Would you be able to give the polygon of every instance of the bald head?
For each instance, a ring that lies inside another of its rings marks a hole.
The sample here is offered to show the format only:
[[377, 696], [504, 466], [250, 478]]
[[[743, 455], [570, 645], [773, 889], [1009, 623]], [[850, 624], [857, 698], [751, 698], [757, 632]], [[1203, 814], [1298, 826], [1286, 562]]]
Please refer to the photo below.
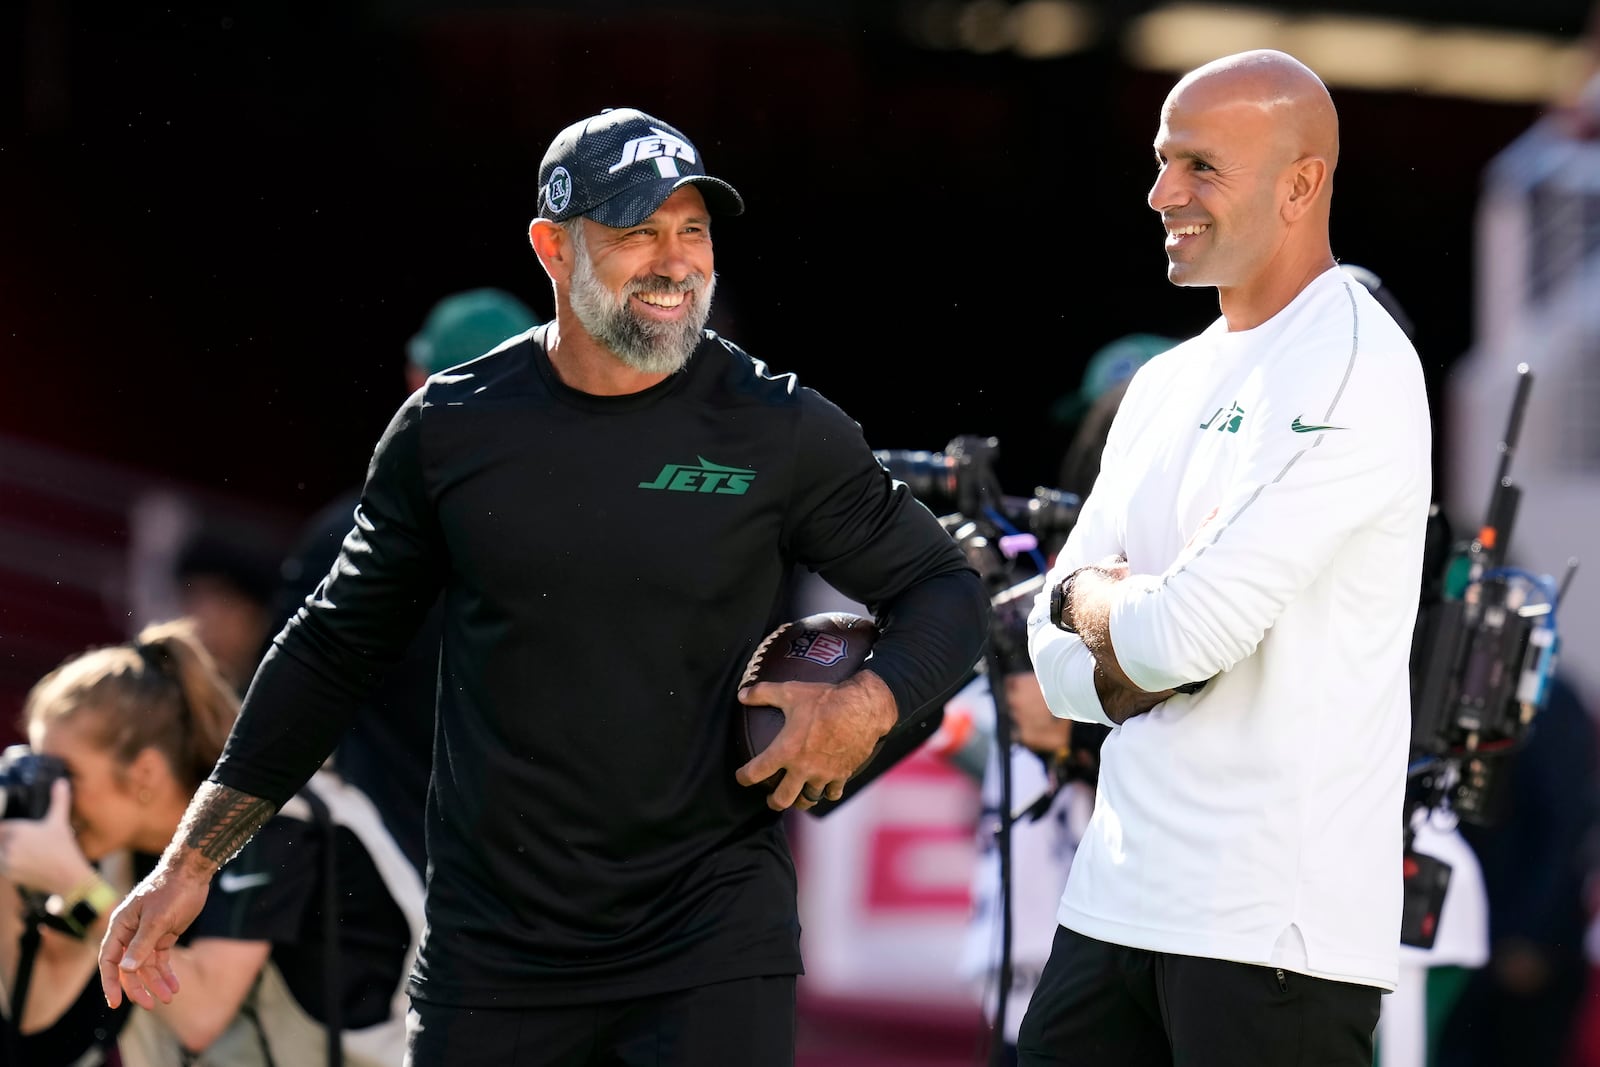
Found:
[[1338, 121], [1332, 100], [1322, 81], [1306, 65], [1281, 51], [1255, 50], [1223, 57], [1189, 72], [1178, 81], [1165, 100], [1154, 146], [1160, 169], [1147, 201], [1162, 217], [1167, 233], [1168, 276], [1175, 284], [1216, 286], [1231, 329], [1249, 328], [1269, 318], [1313, 278], [1335, 264], [1328, 244], [1332, 176], [1339, 152]]
[[1314, 156], [1326, 160], [1330, 172], [1336, 165], [1339, 151], [1338, 121], [1332, 98], [1322, 80], [1305, 64], [1286, 53], [1270, 49], [1258, 49], [1225, 56], [1194, 69], [1180, 79], [1168, 95], [1166, 109], [1182, 105], [1199, 108], [1228, 108], [1256, 112], [1270, 130], [1278, 147], [1288, 160]]

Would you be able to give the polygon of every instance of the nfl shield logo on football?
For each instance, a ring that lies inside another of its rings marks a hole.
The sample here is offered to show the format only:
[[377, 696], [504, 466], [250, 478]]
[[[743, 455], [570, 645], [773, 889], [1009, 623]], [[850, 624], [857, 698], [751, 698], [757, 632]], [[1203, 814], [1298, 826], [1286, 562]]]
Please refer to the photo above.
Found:
[[788, 655], [792, 658], [804, 658], [828, 667], [846, 657], [849, 642], [838, 634], [826, 634], [813, 630], [807, 630], [792, 642]]

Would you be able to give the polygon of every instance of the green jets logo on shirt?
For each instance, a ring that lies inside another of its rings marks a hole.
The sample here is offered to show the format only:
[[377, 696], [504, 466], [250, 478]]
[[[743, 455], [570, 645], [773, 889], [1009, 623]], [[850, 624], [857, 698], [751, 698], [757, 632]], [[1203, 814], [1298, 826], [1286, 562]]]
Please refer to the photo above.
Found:
[[753, 470], [719, 465], [697, 456], [698, 466], [667, 463], [653, 481], [639, 483], [637, 488], [680, 492], [711, 493], [730, 495], [742, 495], [747, 492], [757, 472]]
[[1245, 410], [1235, 402], [1227, 409], [1218, 408], [1206, 422], [1199, 425], [1199, 429], [1203, 431], [1213, 429], [1217, 432], [1237, 433], [1245, 415]]
[[1302, 423], [1299, 416], [1296, 416], [1291, 423], [1291, 431], [1298, 433], [1303, 433], [1334, 430], [1342, 430], [1346, 428], [1344, 427], [1329, 425], [1307, 425]]

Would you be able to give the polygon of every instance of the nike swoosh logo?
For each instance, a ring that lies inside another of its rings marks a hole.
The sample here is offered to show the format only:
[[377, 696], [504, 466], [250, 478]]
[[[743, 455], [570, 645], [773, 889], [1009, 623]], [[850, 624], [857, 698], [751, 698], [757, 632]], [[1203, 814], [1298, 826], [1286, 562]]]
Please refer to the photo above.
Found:
[[1344, 427], [1329, 425], [1308, 425], [1302, 424], [1299, 416], [1296, 416], [1292, 422], [1290, 427], [1293, 432], [1300, 433], [1314, 432], [1332, 430], [1342, 430], [1346, 428]]
[[231, 893], [268, 884], [272, 879], [272, 875], [268, 872], [238, 873], [224, 871], [219, 875], [217, 885], [222, 892]]

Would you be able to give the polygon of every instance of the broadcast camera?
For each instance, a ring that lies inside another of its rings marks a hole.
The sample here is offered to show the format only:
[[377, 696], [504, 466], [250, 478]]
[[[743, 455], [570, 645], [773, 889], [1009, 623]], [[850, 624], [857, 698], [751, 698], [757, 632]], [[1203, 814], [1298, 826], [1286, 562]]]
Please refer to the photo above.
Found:
[[[1039, 485], [1028, 498], [1004, 493], [993, 466], [1000, 446], [996, 437], [965, 435], [954, 438], [942, 452], [889, 450], [874, 452], [882, 466], [911, 489], [914, 495], [932, 510], [989, 587], [992, 611], [986, 660], [992, 676], [1031, 670], [1026, 625], [1028, 616], [1043, 585], [1051, 556], [1064, 542], [1077, 520], [1082, 501], [1075, 493]], [[1098, 778], [1099, 748], [1109, 728], [1074, 722], [1072, 749], [1050, 765], [1051, 779], [1058, 784], [1075, 779], [1092, 783]], [[1048, 794], [1029, 810], [1036, 814], [1048, 806]]]
[[953, 439], [943, 451], [881, 450], [874, 453], [883, 466], [933, 512], [990, 588], [992, 608], [991, 641], [1005, 671], [1028, 670], [1025, 623], [1035, 595], [1042, 586], [1050, 554], [1064, 542], [1077, 518], [1081, 502], [1076, 494], [1039, 485], [1029, 498], [1008, 495], [1002, 490], [994, 468], [1000, 442], [994, 437], [964, 434]]
[[1480, 824], [1495, 822], [1493, 799], [1503, 757], [1521, 747], [1548, 697], [1558, 651], [1557, 608], [1577, 566], [1571, 560], [1559, 589], [1551, 578], [1507, 565], [1507, 554], [1521, 492], [1508, 475], [1532, 381], [1527, 365], [1521, 363], [1508, 428], [1499, 448], [1499, 468], [1483, 524], [1471, 541], [1455, 542], [1437, 508], [1430, 520], [1430, 560], [1425, 561], [1424, 585], [1411, 656], [1413, 780], [1420, 805], [1452, 808], [1461, 819]]

